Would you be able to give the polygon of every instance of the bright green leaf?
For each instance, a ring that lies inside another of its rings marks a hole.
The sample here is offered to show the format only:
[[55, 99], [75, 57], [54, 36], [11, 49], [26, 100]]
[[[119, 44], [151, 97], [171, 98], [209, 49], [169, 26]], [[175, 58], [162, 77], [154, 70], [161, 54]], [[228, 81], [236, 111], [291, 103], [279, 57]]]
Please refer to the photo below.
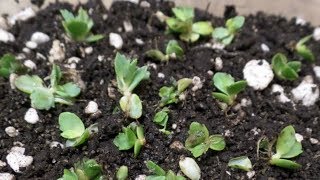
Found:
[[276, 159], [271, 159], [270, 162], [270, 164], [278, 166], [283, 168], [290, 169], [294, 170], [300, 168], [301, 166], [301, 165], [293, 161], [284, 159], [280, 159], [274, 158]]
[[181, 58], [183, 56], [184, 52], [182, 48], [181, 48], [176, 40], [170, 40], [168, 44], [167, 45], [166, 50], [166, 54], [169, 55], [175, 54], [176, 57]]
[[29, 76], [31, 75], [22, 75], [24, 76], [20, 76], [14, 81], [15, 85], [19, 90], [28, 94], [31, 94], [35, 89], [43, 87], [43, 82], [41, 78], [35, 75]]
[[307, 42], [312, 38], [312, 35], [309, 35], [305, 37], [300, 40], [296, 45], [296, 49], [297, 53], [301, 56], [306, 60], [312, 62], [316, 61], [315, 60], [315, 57], [313, 53], [305, 44]]
[[162, 168], [152, 161], [151, 162], [150, 160], [146, 162], [146, 165], [149, 170], [153, 173], [159, 176], [165, 176], [166, 174], [166, 173]]
[[209, 134], [208, 130], [204, 124], [201, 124], [196, 122], [192, 122], [190, 125], [188, 133], [189, 136], [188, 137], [186, 140], [185, 145], [187, 149], [191, 149], [199, 144], [204, 142], [209, 136]]
[[214, 86], [220, 90], [222, 92], [226, 94], [228, 94], [228, 92], [227, 87], [233, 84], [234, 83], [234, 79], [230, 74], [218, 72], [219, 73], [216, 73], [213, 77], [213, 82]]
[[293, 126], [290, 125], [286, 127], [281, 131], [277, 140], [276, 148], [277, 154], [281, 156], [284, 155], [289, 152], [294, 145], [296, 141], [295, 135], [295, 131], [293, 127]]
[[131, 149], [134, 145], [137, 139], [137, 138], [134, 132], [131, 128], [124, 128], [123, 131], [123, 133], [119, 133], [116, 137], [113, 142], [119, 149], [120, 150], [126, 150]]
[[201, 21], [194, 23], [192, 26], [192, 31], [195, 33], [206, 36], [206, 35], [210, 35], [213, 31], [213, 26], [212, 28], [211, 22], [205, 21]]
[[229, 105], [231, 105], [233, 102], [233, 100], [231, 96], [221, 93], [215, 92], [214, 93], [213, 91], [212, 96], [220, 101], [221, 101]]
[[205, 153], [206, 153], [206, 152], [209, 148], [210, 147], [206, 144], [204, 143], [200, 143], [202, 144], [197, 145], [194, 147], [188, 150], [191, 150], [192, 155], [196, 158], [200, 156]]
[[168, 61], [169, 59], [167, 56], [160, 51], [159, 50], [151, 49], [152, 50], [148, 50], [146, 53], [146, 56], [151, 58], [155, 60], [162, 61]]
[[220, 151], [224, 149], [226, 145], [225, 141], [223, 137], [224, 136], [218, 135], [211, 135], [209, 138], [209, 143], [210, 149], [218, 151]]
[[212, 34], [213, 38], [218, 39], [216, 40], [221, 40], [229, 36], [230, 34], [228, 30], [228, 29], [221, 27], [217, 27], [219, 28], [215, 28]]
[[156, 113], [156, 114], [153, 119], [153, 123], [154, 122], [164, 127], [165, 128], [166, 128], [169, 117], [168, 112], [167, 114], [168, 109], [166, 108], [164, 108], [164, 109]]
[[175, 7], [177, 8], [172, 8], [172, 10], [175, 15], [178, 19], [182, 21], [186, 21], [191, 19], [191, 21], [194, 17], [194, 9], [190, 7]]
[[229, 95], [236, 95], [242, 91], [244, 90], [247, 85], [247, 82], [244, 80], [240, 81], [238, 81], [234, 83], [227, 87], [227, 91]]
[[116, 174], [116, 179], [119, 180], [127, 180], [128, 176], [128, 167], [126, 166], [121, 166], [118, 170]]
[[64, 174], [62, 178], [64, 180], [78, 180], [78, 178], [77, 174], [72, 171], [68, 170], [69, 169], [64, 169]]
[[73, 113], [68, 112], [64, 112], [59, 115], [59, 127], [61, 131], [62, 131], [61, 136], [67, 139], [73, 139], [79, 137], [84, 133], [85, 129], [84, 125], [80, 118], [76, 115]]
[[184, 91], [185, 91], [186, 88], [191, 84], [192, 84], [192, 79], [188, 78], [183, 78], [179, 80], [178, 79], [177, 86], [177, 90], [178, 94], [180, 94]]

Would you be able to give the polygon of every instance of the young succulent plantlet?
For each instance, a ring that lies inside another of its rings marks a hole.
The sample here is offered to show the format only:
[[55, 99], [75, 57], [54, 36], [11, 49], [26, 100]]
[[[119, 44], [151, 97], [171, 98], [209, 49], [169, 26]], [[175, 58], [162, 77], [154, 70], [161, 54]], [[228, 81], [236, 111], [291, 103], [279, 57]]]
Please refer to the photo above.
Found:
[[245, 20], [246, 19], [242, 16], [238, 16], [231, 18], [226, 21], [226, 28], [222, 27], [215, 28], [212, 34], [213, 38], [218, 41], [225, 45], [229, 45], [232, 41], [234, 38], [236, 34], [244, 24]]
[[159, 125], [163, 127], [163, 128], [158, 131], [162, 132], [167, 135], [171, 134], [171, 132], [167, 130], [166, 131], [168, 119], [169, 119], [169, 114], [168, 116], [169, 109], [165, 107], [166, 108], [164, 108], [160, 111], [156, 113], [153, 119], [153, 123], [154, 122]]
[[145, 139], [143, 127], [138, 125], [137, 124], [133, 122], [134, 123], [129, 124], [129, 126], [125, 127], [122, 128], [123, 133], [119, 133], [116, 137], [113, 142], [118, 148], [120, 150], [128, 150], [132, 148], [134, 148], [134, 157], [137, 157], [139, 154], [142, 147], [143, 146], [145, 145], [146, 141]]
[[153, 59], [163, 62], [168, 62], [170, 58], [171, 59], [177, 59], [175, 58], [181, 59], [184, 53], [183, 49], [181, 48], [176, 40], [170, 40], [168, 44], [167, 45], [165, 54], [159, 50], [157, 49], [152, 49], [146, 52], [146, 56], [147, 56]]
[[59, 103], [68, 105], [72, 105], [75, 97], [79, 95], [81, 90], [76, 84], [69, 82], [70, 83], [60, 84], [62, 76], [61, 70], [57, 65], [53, 65], [50, 77], [50, 86], [46, 87], [43, 80], [39, 76], [35, 75], [29, 76], [31, 75], [24, 75], [17, 77], [14, 83], [16, 87], [21, 91], [30, 95], [31, 102], [31, 106], [37, 109], [42, 110], [48, 110], [56, 105], [54, 103]]
[[116, 174], [116, 179], [119, 180], [127, 180], [128, 178], [128, 167], [126, 166], [121, 166], [118, 170]]
[[174, 85], [172, 86], [164, 86], [160, 89], [159, 94], [160, 98], [161, 96], [160, 107], [162, 107], [168, 105], [168, 104], [177, 103], [179, 102], [179, 95], [181, 95], [192, 82], [192, 79], [187, 78], [183, 78], [174, 83]]
[[290, 61], [289, 63], [285, 55], [281, 53], [277, 53], [277, 54], [273, 56], [272, 61], [272, 67], [276, 75], [279, 79], [288, 80], [294, 80], [298, 78], [298, 73], [301, 69], [301, 62], [299, 61]]
[[248, 83], [244, 80], [239, 81], [235, 82], [233, 77], [230, 74], [218, 72], [213, 77], [213, 84], [217, 89], [221, 91], [222, 92], [213, 92], [212, 95], [215, 98], [229, 105], [232, 105], [237, 96], [237, 94], [244, 90], [247, 84]]
[[122, 55], [118, 53], [117, 54], [115, 58], [115, 68], [117, 83], [118, 88], [123, 95], [123, 96], [120, 100], [120, 106], [122, 110], [126, 113], [126, 115], [134, 119], [137, 119], [141, 117], [142, 113], [142, 104], [140, 99], [138, 95], [131, 92], [138, 86], [138, 84], [143, 80], [147, 80], [150, 76], [150, 72], [148, 71], [146, 66], [141, 67], [137, 67], [137, 61], [136, 59], [132, 60], [128, 59], [123, 55]]
[[252, 168], [252, 164], [250, 160], [247, 156], [241, 156], [239, 157], [233, 158], [229, 160], [228, 165], [228, 166], [236, 169], [240, 169], [246, 171], [250, 171]]
[[206, 153], [209, 148], [216, 151], [220, 151], [224, 149], [226, 144], [224, 139], [222, 135], [209, 135], [209, 132], [205, 125], [197, 122], [192, 122], [190, 125], [188, 133], [189, 134], [187, 139], [185, 143], [185, 147], [192, 153], [194, 157], [198, 157]]
[[64, 9], [59, 11], [65, 20], [61, 22], [63, 26], [65, 31], [69, 37], [76, 41], [95, 42], [105, 37], [102, 34], [94, 35], [90, 32], [94, 24], [93, 20], [89, 17], [87, 12], [83, 9], [81, 7], [78, 11], [78, 15], [76, 16], [75, 16], [70, 12], [69, 11]]
[[310, 36], [307, 36], [303, 38], [296, 44], [295, 48], [298, 54], [304, 59], [308, 61], [313, 62], [315, 61], [315, 57], [313, 53], [310, 48], [309, 48], [304, 44], [307, 42], [312, 38], [312, 35], [308, 35]]
[[189, 42], [196, 42], [200, 37], [201, 36], [206, 36], [210, 35], [213, 31], [213, 27], [209, 21], [201, 21], [194, 23], [193, 24], [194, 14], [194, 10], [193, 8], [185, 7], [177, 7], [172, 9], [173, 14], [174, 13], [175, 17], [170, 17], [166, 19], [166, 23], [170, 31], [181, 34], [179, 35], [180, 39]]
[[167, 172], [155, 163], [154, 162], [149, 160], [149, 161], [146, 162], [147, 167], [153, 174], [154, 175], [147, 176], [146, 180], [185, 180], [186, 178], [182, 176], [177, 175], [171, 170], [170, 170]]
[[93, 159], [89, 159], [85, 158], [79, 162], [74, 164], [74, 167], [69, 170], [68, 169], [64, 169], [64, 172], [63, 177], [62, 177], [57, 180], [101, 180], [105, 178], [102, 173], [102, 167]]
[[21, 73], [25, 72], [26, 68], [18, 61], [16, 59], [12, 54], [6, 54], [2, 56], [0, 60], [0, 76], [4, 77], [5, 78], [9, 78], [10, 74], [13, 73]]
[[61, 131], [62, 131], [61, 136], [67, 139], [68, 139], [66, 143], [66, 147], [75, 147], [80, 145], [87, 141], [91, 134], [96, 133], [98, 132], [98, 128], [97, 124], [93, 124], [87, 128], [86, 129], [83, 123], [79, 117], [73, 113], [68, 112], [64, 112], [59, 115], [59, 127]]

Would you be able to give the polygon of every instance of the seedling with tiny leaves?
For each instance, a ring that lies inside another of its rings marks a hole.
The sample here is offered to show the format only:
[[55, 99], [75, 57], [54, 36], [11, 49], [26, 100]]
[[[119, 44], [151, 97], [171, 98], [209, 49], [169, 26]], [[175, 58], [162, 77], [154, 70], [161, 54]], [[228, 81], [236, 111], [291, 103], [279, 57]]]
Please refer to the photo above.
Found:
[[233, 77], [230, 74], [218, 72], [213, 77], [212, 82], [215, 87], [222, 92], [213, 92], [212, 95], [215, 98], [229, 105], [232, 105], [237, 96], [237, 94], [244, 90], [247, 84], [248, 83], [244, 80], [239, 81], [235, 82]]
[[281, 53], [277, 53], [277, 54], [273, 56], [272, 61], [272, 67], [276, 75], [279, 79], [288, 80], [294, 80], [298, 78], [298, 73], [301, 69], [301, 62], [299, 61], [290, 61], [289, 63], [285, 55]]
[[130, 126], [124, 127], [122, 129], [123, 132], [118, 134], [114, 140], [113, 143], [117, 146], [119, 150], [128, 150], [132, 148], [134, 148], [134, 157], [137, 157], [139, 154], [142, 147], [143, 146], [145, 145], [146, 141], [145, 139], [143, 127], [138, 125], [134, 122], [129, 125]]
[[171, 134], [171, 132], [167, 130], [166, 131], [168, 119], [169, 119], [169, 114], [168, 116], [169, 109], [165, 107], [166, 108], [164, 108], [160, 111], [156, 113], [153, 119], [153, 123], [154, 122], [159, 125], [163, 127], [164, 128], [160, 129], [160, 132], [162, 132], [167, 135]]
[[194, 157], [198, 157], [207, 152], [209, 148], [216, 151], [220, 151], [224, 149], [226, 144], [224, 139], [223, 136], [219, 135], [209, 135], [209, 132], [205, 125], [197, 122], [192, 122], [190, 125], [188, 133], [188, 137], [185, 143], [185, 147], [192, 153]]
[[213, 38], [219, 42], [220, 42], [225, 45], [229, 45], [232, 41], [234, 38], [236, 34], [241, 28], [244, 25], [245, 19], [243, 16], [237, 16], [232, 18], [231, 18], [226, 21], [226, 28], [222, 27], [215, 28], [212, 34]]
[[142, 113], [142, 104], [140, 99], [138, 95], [131, 92], [138, 86], [138, 84], [143, 80], [147, 80], [150, 76], [150, 72], [148, 71], [146, 66], [141, 67], [137, 67], [137, 61], [136, 59], [132, 60], [128, 59], [123, 55], [119, 53], [117, 53], [114, 63], [118, 88], [123, 95], [123, 96], [120, 100], [120, 106], [122, 110], [126, 113], [126, 115], [134, 119], [137, 119], [141, 117]]
[[146, 52], [146, 56], [147, 56], [153, 59], [160, 61], [168, 62], [170, 58], [171, 59], [177, 59], [175, 58], [181, 59], [184, 53], [183, 49], [181, 48], [176, 40], [170, 40], [168, 44], [167, 45], [165, 54], [159, 50], [157, 49], [152, 49]]
[[59, 103], [68, 105], [72, 105], [75, 97], [79, 95], [81, 90], [75, 83], [69, 82], [64, 84], [60, 84], [62, 76], [61, 70], [57, 65], [53, 65], [50, 77], [50, 86], [46, 87], [43, 80], [39, 76], [35, 75], [29, 76], [31, 75], [24, 75], [17, 77], [14, 83], [16, 87], [21, 91], [30, 95], [31, 102], [31, 106], [37, 109], [42, 110], [48, 110], [56, 105], [54, 103]]
[[83, 10], [85, 9], [80, 8], [78, 11], [78, 15], [74, 16], [72, 13], [67, 10], [60, 10], [60, 12], [64, 19], [64, 21], [61, 21], [65, 31], [69, 37], [76, 41], [95, 42], [105, 37], [102, 34], [94, 35], [90, 32], [94, 24], [93, 20], [89, 17], [87, 11]]
[[62, 177], [57, 180], [101, 180], [105, 179], [105, 178], [102, 173], [102, 167], [93, 159], [89, 159], [85, 158], [82, 160], [74, 164], [74, 167], [69, 170], [68, 169], [64, 169], [64, 172], [63, 177]]
[[171, 170], [167, 171], [169, 172], [165, 172], [162, 168], [152, 161], [150, 161], [150, 160], [146, 162], [147, 167], [153, 174], [154, 175], [147, 176], [146, 180], [185, 180], [186, 178], [182, 176], [177, 175]]
[[312, 35], [309, 35], [303, 38], [296, 44], [295, 48], [298, 54], [304, 59], [308, 61], [313, 62], [315, 61], [315, 57], [311, 49], [306, 46], [305, 43], [309, 41], [312, 37]]
[[241, 156], [239, 157], [233, 158], [229, 160], [228, 165], [228, 166], [236, 169], [240, 169], [246, 171], [250, 171], [252, 168], [252, 164], [250, 160], [247, 156]]
[[9, 78], [10, 74], [13, 73], [21, 73], [25, 72], [26, 68], [17, 60], [16, 59], [12, 54], [5, 54], [5, 55], [1, 57], [0, 62], [0, 76], [4, 77], [5, 78]]
[[170, 31], [176, 33], [180, 34], [180, 39], [189, 42], [196, 42], [200, 37], [201, 36], [207, 36], [211, 34], [213, 30], [213, 28], [210, 22], [208, 21], [201, 21], [194, 23], [193, 24], [194, 14], [194, 10], [193, 8], [185, 7], [177, 7], [172, 9], [172, 11], [175, 16], [176, 17], [171, 17], [166, 19], [166, 23]]
[[80, 145], [87, 141], [91, 134], [99, 132], [98, 131], [98, 126], [97, 124], [93, 124], [87, 128], [86, 128], [81, 120], [76, 114], [68, 112], [64, 112], [59, 115], [59, 127], [61, 131], [62, 131], [61, 136], [67, 139], [68, 139], [66, 143], [66, 147], [75, 147]]
[[173, 86], [164, 86], [160, 89], [159, 94], [160, 98], [161, 96], [160, 106], [162, 107], [168, 105], [168, 104], [177, 103], [179, 102], [179, 95], [181, 95], [192, 82], [192, 79], [186, 78], [185, 78], [178, 80], [179, 81], [173, 83]]

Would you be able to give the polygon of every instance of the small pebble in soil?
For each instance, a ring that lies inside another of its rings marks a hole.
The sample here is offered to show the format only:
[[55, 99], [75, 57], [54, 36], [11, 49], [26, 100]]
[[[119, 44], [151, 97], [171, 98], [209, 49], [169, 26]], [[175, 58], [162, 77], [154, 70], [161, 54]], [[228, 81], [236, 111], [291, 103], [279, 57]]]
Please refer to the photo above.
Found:
[[88, 114], [92, 114], [97, 112], [98, 110], [98, 104], [94, 101], [90, 101], [86, 107], [85, 108], [85, 113]]
[[167, 17], [168, 18], [163, 12], [159, 11], [158, 10], [155, 14], [155, 15], [160, 22], [162, 22], [166, 21]]
[[124, 21], [123, 22], [123, 26], [125, 30], [125, 32], [132, 32], [133, 31], [133, 27], [131, 22], [126, 20]]
[[16, 179], [15, 176], [9, 173], [0, 173], [0, 179], [3, 180], [15, 180]]
[[50, 149], [55, 148], [61, 146], [59, 147], [64, 148], [64, 145], [61, 143], [56, 141], [52, 141], [49, 145]]
[[313, 69], [314, 72], [316, 77], [318, 77], [316, 78], [320, 80], [320, 66], [314, 66]]
[[247, 81], [248, 85], [249, 86], [253, 88], [255, 90], [262, 90], [266, 88], [272, 80], [274, 76], [271, 66], [267, 61], [263, 59], [264, 60], [252, 60], [246, 63], [246, 64], [243, 70], [244, 79]]
[[0, 167], [3, 167], [7, 165], [6, 163], [0, 160]]
[[252, 106], [250, 105], [252, 105], [252, 101], [251, 100], [246, 98], [242, 98], [241, 101], [241, 103], [240, 103], [242, 107]]
[[85, 53], [89, 55], [92, 54], [93, 50], [93, 47], [89, 46], [91, 47], [86, 47], [84, 51], [85, 51]]
[[149, 2], [145, 1], [142, 1], [140, 4], [141, 7], [146, 8], [150, 8], [150, 6], [151, 6]]
[[282, 103], [291, 102], [291, 101], [286, 95], [284, 92], [284, 91], [283, 87], [277, 84], [273, 84], [272, 87], [271, 94], [275, 94], [273, 93], [279, 94], [276, 97], [278, 101]]
[[123, 40], [121, 36], [119, 34], [115, 33], [110, 33], [109, 36], [109, 41], [110, 45], [116, 48], [117, 49], [121, 49], [123, 45]]
[[142, 175], [137, 175], [139, 176], [135, 177], [135, 180], [146, 180], [147, 178], [147, 176], [143, 174], [140, 174]]
[[298, 142], [301, 142], [304, 138], [301, 134], [297, 133], [296, 132], [295, 137]]
[[262, 131], [256, 127], [255, 126], [252, 130], [251, 128], [251, 133], [252, 131], [254, 135], [260, 135], [258, 134]]
[[223, 67], [223, 62], [221, 58], [222, 57], [216, 57], [214, 61], [215, 69], [217, 70], [221, 70]]
[[80, 58], [76, 57], [71, 57], [69, 58], [68, 58], [67, 62], [69, 63], [67, 64], [78, 63], [82, 60]]
[[28, 122], [29, 123], [34, 124], [38, 122], [39, 121], [39, 117], [37, 112], [36, 109], [32, 108], [29, 108], [24, 117], [24, 120]]
[[0, 29], [8, 30], [9, 28], [7, 22], [7, 21], [4, 17], [0, 16]]
[[24, 61], [24, 65], [30, 69], [32, 70], [36, 69], [36, 65], [33, 61], [29, 60], [25, 60], [27, 61]]
[[302, 104], [305, 106], [311, 106], [315, 104], [319, 97], [319, 89], [317, 85], [313, 83], [313, 79], [312, 76], [308, 75], [309, 76], [305, 76], [302, 82], [295, 88], [291, 90], [291, 92], [293, 96], [293, 100], [297, 102], [302, 101]]
[[195, 86], [192, 87], [192, 91], [196, 91], [202, 88], [203, 87], [203, 83], [200, 78], [201, 77], [195, 76], [194, 76], [192, 80], [192, 84]]
[[33, 33], [30, 40], [33, 42], [37, 43], [38, 45], [43, 44], [49, 41], [50, 41], [50, 37], [46, 34], [41, 32], [37, 32]]
[[10, 167], [16, 172], [20, 172], [19, 168], [22, 167], [27, 167], [32, 164], [33, 160], [33, 157], [31, 156], [26, 156], [24, 155], [25, 151], [25, 148], [16, 146], [14, 147], [12, 147], [9, 153], [6, 157], [7, 162]]
[[38, 44], [32, 41], [27, 41], [25, 44], [27, 48], [32, 49], [36, 49], [38, 46]]
[[138, 38], [136, 38], [135, 41], [138, 45], [144, 45], [144, 41], [142, 39]]
[[304, 19], [300, 17], [296, 17], [295, 25], [296, 24], [297, 25], [301, 25], [302, 26], [306, 25], [306, 20], [304, 20]]
[[9, 77], [9, 80], [11, 89], [15, 89], [15, 79], [19, 76], [17, 74], [13, 73], [11, 73]]
[[6, 134], [11, 137], [15, 137], [19, 135], [18, 129], [17, 131], [14, 127], [10, 126], [8, 127], [6, 127], [5, 130]]
[[208, 69], [207, 73], [210, 77], [211, 76], [214, 74], [213, 71], [209, 70]]
[[49, 60], [52, 64], [53, 63], [56, 61], [60, 62], [64, 60], [65, 58], [65, 47], [63, 43], [59, 43], [61, 42], [58, 40], [54, 40], [52, 44], [52, 47], [49, 52]]
[[107, 93], [110, 98], [115, 99], [116, 99], [116, 97], [115, 92], [116, 92], [115, 88], [110, 85], [112, 84], [109, 84], [107, 89]]
[[13, 42], [15, 41], [15, 37], [9, 32], [7, 32], [7, 31], [0, 28], [0, 41], [5, 42], [3, 43]]
[[314, 138], [310, 138], [311, 145], [312, 144], [318, 144], [319, 142], [319, 140]]
[[104, 60], [104, 56], [102, 55], [98, 55], [97, 59], [98, 59], [99, 62], [102, 62]]
[[25, 21], [31, 18], [36, 16], [36, 14], [34, 10], [30, 7], [28, 7], [21, 11], [16, 14], [12, 15], [13, 16], [8, 17], [8, 22], [10, 25], [14, 25], [16, 22], [17, 21]]
[[246, 172], [248, 173], [246, 174], [249, 179], [253, 178], [255, 175], [255, 171], [248, 171], [250, 172]]
[[184, 146], [182, 142], [178, 141], [174, 141], [171, 145], [170, 143], [170, 148], [172, 149], [179, 150], [183, 150], [184, 148]]
[[29, 48], [25, 47], [21, 50], [25, 53], [28, 54], [32, 53], [31, 52], [31, 50]]
[[172, 125], [172, 129], [176, 129], [177, 128], [177, 124], [173, 123]]
[[314, 40], [319, 41], [320, 39], [320, 27], [316, 27], [313, 32], [313, 36]]
[[165, 76], [163, 73], [160, 72], [157, 74], [158, 78], [162, 79], [166, 77]]
[[270, 50], [270, 49], [266, 44], [262, 43], [261, 46], [262, 51], [265, 52], [269, 52]]

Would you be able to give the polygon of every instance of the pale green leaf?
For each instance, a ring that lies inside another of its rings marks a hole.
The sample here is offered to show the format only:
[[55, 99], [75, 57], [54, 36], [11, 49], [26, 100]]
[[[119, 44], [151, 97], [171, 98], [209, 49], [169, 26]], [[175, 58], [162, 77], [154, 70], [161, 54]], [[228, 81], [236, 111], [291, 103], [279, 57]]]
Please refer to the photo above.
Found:
[[202, 143], [198, 145], [192, 148], [191, 147], [191, 152], [194, 157], [196, 158], [200, 156], [205, 153], [206, 153], [206, 152], [209, 148], [209, 146], [207, 144], [203, 143]]
[[166, 174], [166, 173], [162, 168], [152, 161], [150, 161], [150, 160], [146, 162], [146, 165], [147, 167], [152, 173], [157, 175], [158, 176], [165, 176]]
[[24, 76], [19, 76], [14, 82], [16, 87], [21, 91], [26, 93], [31, 94], [35, 89], [43, 87], [43, 83], [42, 79], [38, 76], [34, 75], [30, 76], [31, 75], [22, 75]]
[[226, 23], [226, 26], [230, 32], [235, 33], [237, 31], [244, 25], [245, 19], [243, 16], [236, 16], [236, 17], [228, 19]]
[[211, 135], [209, 138], [209, 143], [210, 149], [218, 151], [220, 151], [224, 149], [226, 145], [225, 141], [223, 137], [224, 136], [218, 135]]
[[76, 84], [70, 82], [68, 83], [67, 83], [62, 86], [61, 86], [63, 90], [63, 92], [64, 92], [70, 97], [75, 97], [79, 95], [81, 90]]
[[78, 180], [78, 178], [76, 174], [75, 172], [74, 174], [74, 172], [67, 169], [64, 169], [64, 173], [62, 179], [65, 180]]
[[211, 22], [205, 21], [201, 21], [194, 23], [192, 26], [192, 31], [195, 33], [205, 36], [209, 35], [213, 32], [213, 28], [211, 24]]
[[220, 27], [217, 28], [216, 27], [212, 33], [213, 38], [216, 39], [220, 41], [225, 38], [229, 36], [230, 34], [229, 32], [226, 28]]
[[116, 137], [113, 142], [119, 149], [120, 150], [126, 150], [131, 149], [134, 145], [137, 139], [135, 134], [131, 128], [124, 128], [123, 133], [119, 133]]
[[192, 122], [190, 125], [188, 132], [188, 137], [186, 140], [185, 144], [186, 148], [190, 150], [194, 147], [202, 143], [209, 137], [209, 133], [208, 130], [204, 124], [201, 124], [197, 122]]
[[289, 152], [294, 145], [296, 141], [295, 135], [295, 131], [293, 127], [294, 126], [288, 125], [290, 126], [285, 127], [280, 133], [277, 140], [276, 147], [277, 154], [281, 156]]
[[229, 160], [228, 165], [230, 167], [243, 170], [246, 171], [250, 171], [252, 168], [252, 164], [250, 160], [247, 156], [242, 156], [234, 158], [233, 158]]
[[278, 166], [283, 168], [290, 169], [294, 170], [300, 168], [301, 166], [301, 165], [293, 161], [284, 159], [280, 159], [274, 158], [276, 159], [271, 159], [270, 162], [270, 164]]
[[152, 50], [148, 50], [146, 53], [146, 56], [151, 58], [155, 60], [162, 61], [168, 61], [168, 57], [160, 51], [159, 50], [151, 49]]
[[218, 100], [223, 102], [229, 105], [230, 105], [232, 104], [234, 100], [233, 97], [226, 94], [217, 92], [213, 92], [212, 95], [212, 96]]
[[188, 78], [184, 78], [179, 80], [178, 79], [177, 86], [177, 90], [178, 94], [180, 94], [184, 91], [185, 91], [186, 88], [191, 84], [192, 84], [192, 79]]
[[64, 112], [59, 115], [59, 127], [61, 131], [62, 131], [61, 136], [67, 139], [72, 139], [80, 137], [84, 132], [85, 130], [84, 124], [83, 123], [79, 117], [73, 113], [68, 112]]
[[233, 84], [234, 83], [234, 79], [231, 75], [226, 73], [219, 72], [217, 73], [213, 76], [213, 82], [214, 86], [222, 92], [226, 94], [228, 94], [228, 92], [227, 87]]
[[33, 90], [30, 96], [31, 102], [31, 106], [37, 109], [42, 110], [48, 110], [52, 107], [54, 107], [54, 96], [50, 89], [45, 88], [41, 87], [40, 87]]
[[247, 85], [247, 82], [244, 80], [240, 80], [242, 81], [238, 81], [228, 86], [227, 89], [228, 94], [232, 96], [232, 95], [236, 95], [242, 91], [244, 90]]
[[172, 8], [173, 14], [174, 12], [175, 17], [182, 21], [186, 21], [191, 19], [191, 21], [194, 17], [194, 9], [190, 7], [175, 7], [177, 8]]
[[183, 56], [184, 52], [182, 48], [181, 48], [176, 40], [170, 40], [168, 44], [167, 45], [166, 50], [166, 54], [169, 55], [175, 54], [176, 57], [181, 58]]
[[289, 151], [285, 154], [281, 155], [281, 158], [286, 158], [284, 159], [292, 158], [297, 156], [303, 152], [302, 149], [302, 147], [301, 142], [296, 141]]

